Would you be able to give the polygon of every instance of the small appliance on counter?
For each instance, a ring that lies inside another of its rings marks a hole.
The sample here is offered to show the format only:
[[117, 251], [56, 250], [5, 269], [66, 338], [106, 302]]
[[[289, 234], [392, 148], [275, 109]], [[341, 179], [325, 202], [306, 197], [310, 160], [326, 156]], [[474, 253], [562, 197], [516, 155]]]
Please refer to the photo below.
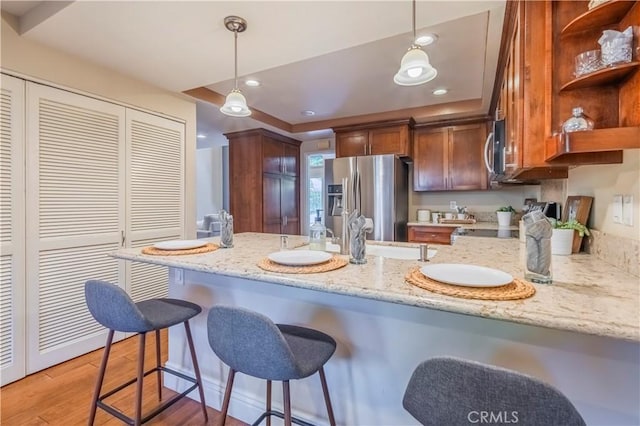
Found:
[[530, 203], [529, 208], [527, 212], [538, 211], [542, 211], [547, 217], [559, 220], [561, 219], [561, 208], [559, 203], [550, 201], [548, 202], [534, 202]]

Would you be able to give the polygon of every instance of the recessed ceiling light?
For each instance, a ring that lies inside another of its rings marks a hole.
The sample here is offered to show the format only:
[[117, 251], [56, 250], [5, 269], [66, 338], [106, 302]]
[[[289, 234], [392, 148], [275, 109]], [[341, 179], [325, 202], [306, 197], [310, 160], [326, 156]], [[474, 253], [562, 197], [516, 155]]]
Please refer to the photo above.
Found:
[[437, 35], [432, 33], [427, 33], [429, 34], [425, 34], [418, 36], [415, 40], [415, 44], [419, 45], [420, 46], [425, 46], [429, 45], [433, 43], [437, 40], [438, 36]]
[[305, 110], [300, 113], [304, 116], [314, 116], [316, 114], [315, 111], [309, 110]]
[[250, 79], [248, 80], [246, 80], [245, 83], [248, 86], [255, 87], [260, 86], [260, 82], [256, 80]]
[[197, 138], [200, 139], [205, 139], [206, 137], [206, 135], [204, 134], [197, 134]]
[[434, 89], [432, 93], [437, 96], [439, 96], [444, 95], [448, 93], [448, 89], [442, 88], [438, 89]]

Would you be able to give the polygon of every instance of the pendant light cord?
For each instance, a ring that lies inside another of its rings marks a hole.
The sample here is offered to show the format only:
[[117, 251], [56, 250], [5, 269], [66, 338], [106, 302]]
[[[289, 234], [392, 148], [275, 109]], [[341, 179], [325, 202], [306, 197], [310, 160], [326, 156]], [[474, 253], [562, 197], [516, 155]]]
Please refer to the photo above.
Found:
[[414, 44], [416, 39], [416, 0], [413, 0], [412, 5], [413, 3], [413, 14], [412, 12], [413, 19], [413, 23], [412, 21], [413, 27], [413, 39], [412, 44]]
[[238, 33], [237, 29], [235, 30], [234, 31], [234, 74], [235, 88], [237, 91], [238, 87], [238, 83], [237, 66], [237, 45]]

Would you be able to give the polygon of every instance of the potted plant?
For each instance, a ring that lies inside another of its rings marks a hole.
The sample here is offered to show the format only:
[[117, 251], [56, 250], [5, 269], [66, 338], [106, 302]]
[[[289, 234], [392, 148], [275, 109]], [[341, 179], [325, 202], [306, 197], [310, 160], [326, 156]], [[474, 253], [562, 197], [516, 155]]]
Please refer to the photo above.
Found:
[[551, 241], [551, 248], [552, 254], [559, 255], [570, 255], [572, 252], [574, 237], [576, 230], [581, 238], [585, 235], [589, 236], [590, 233], [587, 227], [576, 220], [570, 220], [566, 222], [558, 221], [552, 221], [553, 231]]
[[497, 211], [498, 227], [509, 227], [511, 223], [511, 219], [512, 215], [515, 211], [512, 206], [502, 206]]

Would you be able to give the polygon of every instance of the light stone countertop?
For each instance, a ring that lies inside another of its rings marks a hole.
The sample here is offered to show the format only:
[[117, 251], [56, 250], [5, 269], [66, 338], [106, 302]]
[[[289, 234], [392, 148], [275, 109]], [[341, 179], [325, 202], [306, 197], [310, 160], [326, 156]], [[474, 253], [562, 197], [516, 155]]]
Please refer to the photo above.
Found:
[[[123, 259], [249, 279], [270, 283], [391, 302], [538, 326], [636, 341], [640, 341], [640, 287], [639, 278], [624, 272], [588, 254], [577, 254], [569, 256], [552, 256], [553, 285], [535, 284], [536, 294], [529, 299], [513, 301], [484, 301], [458, 298], [435, 294], [404, 282], [404, 276], [411, 267], [423, 265], [420, 261], [400, 260], [367, 255], [368, 264], [362, 265], [350, 265], [330, 272], [314, 274], [283, 274], [264, 271], [257, 266], [258, 261], [272, 252], [279, 250], [279, 234], [242, 233], [234, 235], [234, 247], [198, 255], [178, 256], [158, 256], [142, 255], [139, 249], [122, 249], [111, 255]], [[453, 246], [429, 245], [439, 251], [430, 263], [467, 263], [499, 269], [523, 279], [524, 244], [515, 239], [504, 239], [460, 236]], [[289, 247], [300, 247], [306, 244], [306, 236], [289, 236]], [[375, 242], [384, 245], [416, 246], [418, 244]]]

